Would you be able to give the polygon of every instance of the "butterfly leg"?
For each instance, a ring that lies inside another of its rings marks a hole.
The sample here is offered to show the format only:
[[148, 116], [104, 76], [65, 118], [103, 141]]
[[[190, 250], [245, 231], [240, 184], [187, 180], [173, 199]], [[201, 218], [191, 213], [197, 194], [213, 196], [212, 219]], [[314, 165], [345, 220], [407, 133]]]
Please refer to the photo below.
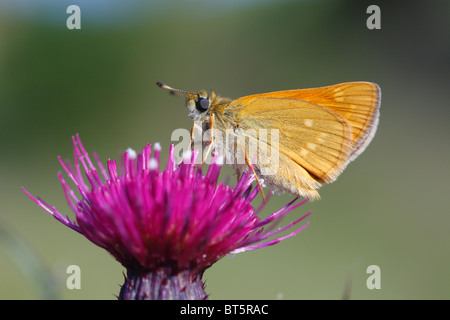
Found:
[[210, 135], [210, 139], [208, 143], [208, 145], [203, 156], [202, 162], [197, 166], [199, 166], [203, 165], [207, 158], [210, 153], [211, 153], [211, 149], [213, 145], [213, 130], [214, 116], [212, 113], [210, 116], [210, 129], [209, 127]]
[[[242, 170], [237, 167], [236, 170], [237, 184], [240, 180], [242, 175]], [[237, 148], [238, 144], [236, 141], [234, 144], [234, 150], [233, 148], [235, 155], [237, 152]]]
[[241, 145], [242, 150], [244, 154], [245, 160], [247, 164], [252, 171], [254, 175], [258, 185], [259, 189], [260, 189], [264, 204], [265, 203], [267, 202], [262, 186], [252, 164], [251, 163], [245, 150]]
[[195, 121], [191, 129], [190, 136], [191, 134], [191, 137], [187, 150], [191, 150], [193, 142], [194, 142], [194, 135], [195, 125]]

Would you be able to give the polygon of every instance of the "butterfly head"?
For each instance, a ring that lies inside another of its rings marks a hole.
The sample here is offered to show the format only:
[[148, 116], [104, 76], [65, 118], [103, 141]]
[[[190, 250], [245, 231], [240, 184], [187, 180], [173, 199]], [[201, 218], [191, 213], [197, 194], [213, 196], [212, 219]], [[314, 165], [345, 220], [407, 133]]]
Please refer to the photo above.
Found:
[[183, 95], [187, 98], [185, 104], [188, 116], [195, 121], [199, 120], [205, 116], [210, 110], [212, 102], [215, 100], [216, 96], [214, 92], [212, 92], [209, 94], [204, 90], [197, 92], [190, 92], [173, 88], [159, 82], [157, 82], [157, 85], [162, 88], [169, 90], [171, 94], [178, 95]]
[[199, 120], [209, 113], [212, 103], [214, 102], [215, 96], [214, 91], [209, 94], [204, 90], [194, 93], [188, 93], [186, 97], [186, 103], [185, 103], [188, 116], [195, 121], [195, 120]]

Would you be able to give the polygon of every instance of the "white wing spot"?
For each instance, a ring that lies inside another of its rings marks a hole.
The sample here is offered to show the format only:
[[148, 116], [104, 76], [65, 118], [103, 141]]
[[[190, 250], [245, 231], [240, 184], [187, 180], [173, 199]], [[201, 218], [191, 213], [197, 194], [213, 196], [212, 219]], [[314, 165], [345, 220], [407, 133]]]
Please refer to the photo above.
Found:
[[309, 119], [305, 119], [305, 125], [308, 127], [312, 127], [313, 123], [313, 120]]
[[308, 143], [308, 145], [307, 145], [309, 149], [314, 150], [317, 148], [317, 145], [313, 143]]

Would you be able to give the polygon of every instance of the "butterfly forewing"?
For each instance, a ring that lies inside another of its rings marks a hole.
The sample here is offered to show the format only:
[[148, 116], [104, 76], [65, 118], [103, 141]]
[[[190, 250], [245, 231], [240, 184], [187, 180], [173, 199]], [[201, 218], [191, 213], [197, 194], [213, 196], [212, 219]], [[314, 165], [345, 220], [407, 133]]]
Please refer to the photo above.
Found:
[[262, 94], [258, 96], [286, 98], [288, 97], [307, 101], [327, 108], [335, 112], [347, 120], [351, 128], [352, 136], [352, 152], [349, 159], [352, 160], [362, 152], [374, 136], [378, 122], [381, 97], [381, 92], [379, 86], [370, 82], [349, 82], [335, 85], [318, 88], [281, 91]]
[[[347, 163], [352, 144], [350, 128], [346, 121], [335, 113], [321, 106], [303, 100], [291, 98], [253, 97], [249, 98], [245, 97], [234, 101], [226, 108], [234, 113], [239, 127], [244, 133], [249, 132], [253, 134], [252, 128], [271, 130], [276, 129], [279, 133], [279, 152], [287, 157], [293, 163], [287, 163], [288, 166], [300, 166], [308, 171], [317, 181], [330, 182], [334, 180]], [[261, 143], [272, 144], [272, 140], [268, 138], [265, 142], [263, 135], [256, 138]]]

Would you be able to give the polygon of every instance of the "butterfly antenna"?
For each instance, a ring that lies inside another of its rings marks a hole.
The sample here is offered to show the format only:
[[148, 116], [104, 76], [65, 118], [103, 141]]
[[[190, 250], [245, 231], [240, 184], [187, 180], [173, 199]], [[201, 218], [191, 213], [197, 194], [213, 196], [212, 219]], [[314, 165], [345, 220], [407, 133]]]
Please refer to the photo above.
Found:
[[178, 89], [173, 88], [167, 85], [160, 82], [156, 82], [156, 85], [159, 87], [170, 91], [170, 94], [175, 95], [186, 95], [190, 93], [190, 92]]

